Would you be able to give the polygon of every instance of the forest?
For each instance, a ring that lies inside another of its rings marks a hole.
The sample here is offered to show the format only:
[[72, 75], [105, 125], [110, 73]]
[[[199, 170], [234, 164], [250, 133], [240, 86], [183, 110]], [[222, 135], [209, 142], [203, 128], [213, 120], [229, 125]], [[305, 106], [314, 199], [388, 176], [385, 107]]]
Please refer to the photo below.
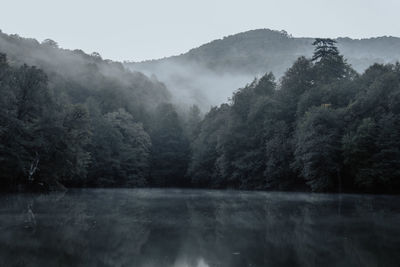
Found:
[[[285, 31], [279, 31], [268, 29], [257, 29], [231, 35], [215, 40], [192, 49], [185, 53], [179, 55], [153, 60], [138, 62], [124, 62], [124, 66], [130, 69], [144, 73], [149, 76], [156, 75], [159, 80], [165, 83], [174, 98], [182, 102], [197, 105], [205, 113], [209, 111], [210, 107], [219, 105], [226, 102], [231, 95], [234, 89], [241, 88], [255, 77], [262, 77], [265, 73], [272, 72], [278, 81], [292, 65], [299, 56], [312, 57], [314, 38], [295, 37]], [[375, 63], [386, 64], [394, 64], [400, 60], [400, 38], [391, 36], [356, 39], [348, 38], [338, 38], [334, 39], [338, 48], [347, 61], [357, 72], [362, 73], [371, 65]]]
[[[65, 187], [178, 187], [262, 190], [283, 190], [325, 192], [400, 193], [400, 64], [374, 64], [361, 73], [356, 72], [340, 53], [334, 39], [315, 39], [313, 57], [299, 57], [280, 79], [276, 80], [272, 73], [268, 73], [234, 92], [229, 102], [213, 108], [203, 116], [198, 107], [184, 108], [172, 102], [167, 88], [161, 83], [140, 73], [128, 71], [121, 64], [104, 60], [96, 52], [88, 56], [81, 51], [62, 51], [52, 39], [39, 43], [34, 40], [22, 40], [17, 36], [1, 35], [0, 56], [0, 186], [2, 191], [44, 191], [59, 190]], [[50, 53], [52, 57], [40, 57]]]

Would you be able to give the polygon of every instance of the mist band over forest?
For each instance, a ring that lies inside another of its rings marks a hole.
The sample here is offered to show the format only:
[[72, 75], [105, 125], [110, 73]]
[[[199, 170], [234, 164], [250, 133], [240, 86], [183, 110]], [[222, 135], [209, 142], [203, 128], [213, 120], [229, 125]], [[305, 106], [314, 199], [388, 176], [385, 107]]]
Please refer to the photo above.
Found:
[[[354, 57], [348, 61], [340, 49], [353, 41], [346, 39], [318, 39], [304, 41], [305, 50], [271, 60], [273, 52], [263, 57], [256, 54], [244, 65], [239, 62], [224, 62], [219, 65], [209, 64], [214, 45], [224, 41], [234, 42], [230, 47], [240, 46], [246, 35], [233, 36], [189, 52], [184, 58], [192, 56], [206, 68], [207, 82], [199, 82], [192, 88], [185, 87], [190, 81], [184, 79], [197, 74], [179, 75], [164, 84], [162, 78], [131, 71], [137, 64], [124, 64], [102, 59], [98, 52], [89, 55], [80, 50], [60, 49], [55, 41], [47, 40], [41, 43], [33, 39], [0, 33], [0, 186], [2, 191], [46, 191], [61, 190], [66, 187], [170, 187], [263, 190], [283, 190], [325, 192], [400, 193], [400, 67], [398, 55], [384, 49], [389, 55], [374, 54], [373, 49], [358, 65]], [[229, 84], [217, 79], [214, 87], [212, 77], [230, 77], [236, 73], [242, 74], [235, 82], [242, 82], [242, 77], [249, 77], [239, 89], [231, 88], [232, 95], [226, 103], [207, 109], [207, 99], [221, 86], [226, 91]], [[259, 43], [273, 51], [280, 44], [295, 44], [297, 40], [284, 33], [270, 31], [268, 37], [271, 41]], [[376, 41], [382, 41], [381, 47], [395, 47], [399, 40], [390, 37], [369, 41], [377, 46]], [[185, 97], [179, 98], [178, 93], [188, 89]], [[357, 51], [359, 42], [354, 41], [353, 51]], [[199, 86], [205, 86], [205, 92], [198, 92]], [[242, 68], [225, 70], [236, 65]]]

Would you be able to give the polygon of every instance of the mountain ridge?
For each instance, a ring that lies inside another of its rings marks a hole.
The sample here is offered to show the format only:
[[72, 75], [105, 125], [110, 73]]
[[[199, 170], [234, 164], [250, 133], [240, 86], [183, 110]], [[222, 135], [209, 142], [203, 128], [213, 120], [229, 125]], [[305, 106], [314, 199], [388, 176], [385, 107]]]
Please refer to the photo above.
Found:
[[[280, 45], [279, 49], [290, 53], [280, 53], [281, 61], [291, 60], [291, 64], [300, 55], [309, 56], [312, 54], [313, 48], [311, 44], [315, 38], [311, 37], [294, 37], [283, 30], [278, 31], [267, 29], [255, 29], [230, 35], [214, 40], [191, 49], [184, 53], [158, 59], [153, 59], [135, 62], [133, 61], [125, 61], [125, 65], [134, 65], [146, 67], [155, 64], [169, 62], [186, 63], [199, 63], [217, 71], [231, 71], [234, 69], [220, 68], [211, 67], [217, 62], [221, 62], [221, 55], [226, 56], [240, 57], [249, 61], [253, 59], [257, 59], [254, 52], [259, 55], [273, 49], [275, 45]], [[373, 60], [380, 60], [380, 63], [388, 63], [393, 60], [393, 56], [388, 54], [395, 51], [395, 58], [400, 61], [400, 38], [393, 36], [378, 36], [380, 37], [360, 38], [340, 37], [332, 39], [337, 40], [339, 49], [353, 66], [360, 72], [371, 64]], [[285, 68], [280, 68], [276, 75], [280, 77], [289, 65], [283, 64]], [[246, 51], [246, 49], [252, 49], [252, 53], [243, 54], [235, 56], [233, 53]], [[264, 73], [268, 71], [276, 72], [276, 68], [270, 70], [260, 71], [260, 73]], [[358, 48], [358, 56], [352, 55]], [[380, 45], [386, 49], [382, 49], [376, 45]], [[254, 70], [250, 69], [250, 73], [254, 73]], [[266, 59], [262, 57], [257, 60]], [[258, 47], [253, 46], [258, 43]], [[257, 47], [259, 51], [254, 51]], [[216, 65], [220, 67], [221, 63]], [[288, 54], [291, 57], [287, 58]]]
[[[161, 81], [166, 84], [175, 97], [175, 101], [198, 105], [205, 111], [212, 106], [226, 102], [233, 91], [244, 86], [256, 77], [260, 77], [270, 71], [279, 79], [299, 56], [311, 57], [314, 49], [312, 45], [314, 38], [304, 37], [294, 37], [285, 31], [275, 31], [267, 29], [258, 29], [231, 35], [209, 42], [180, 55], [168, 57], [156, 60], [151, 60], [139, 62], [125, 62], [125, 66], [135, 71], [139, 71], [149, 76], [155, 75]], [[374, 63], [393, 63], [400, 60], [400, 37], [376, 37], [364, 39], [353, 39], [346, 37], [335, 38], [340, 51], [354, 69], [360, 73]]]

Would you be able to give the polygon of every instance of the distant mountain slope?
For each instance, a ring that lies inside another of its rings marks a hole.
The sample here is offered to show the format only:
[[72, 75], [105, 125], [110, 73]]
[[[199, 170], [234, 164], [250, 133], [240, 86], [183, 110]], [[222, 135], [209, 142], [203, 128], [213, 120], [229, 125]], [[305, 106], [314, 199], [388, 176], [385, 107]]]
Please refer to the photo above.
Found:
[[[135, 63], [131, 63], [132, 66], [140, 66], [140, 68], [151, 68], [158, 64], [169, 62], [174, 63], [197, 64], [218, 72], [234, 72], [254, 74], [255, 73], [264, 73], [270, 70], [278, 76], [280, 76], [298, 56], [310, 56], [314, 50], [311, 44], [315, 38], [298, 38], [292, 37], [283, 31], [276, 31], [265, 29], [259, 29], [245, 32], [225, 37], [221, 39], [210, 42], [181, 55], [157, 60], [152, 60]], [[340, 38], [336, 39], [340, 50], [357, 71], [362, 71], [368, 66], [376, 62], [386, 63], [400, 60], [400, 38], [394, 37], [376, 37], [378, 38], [360, 39]]]
[[[313, 38], [295, 38], [282, 31], [274, 31], [266, 29], [261, 29], [240, 33], [210, 42], [181, 55], [155, 60], [125, 64], [132, 69], [142, 71], [148, 74], [154, 74], [170, 87], [189, 97], [194, 97], [198, 101], [205, 103], [217, 104], [225, 100], [233, 90], [244, 85], [253, 77], [272, 71], [276, 77], [280, 77], [298, 56], [311, 56], [313, 49]], [[340, 38], [336, 39], [341, 52], [349, 62], [357, 71], [361, 72], [374, 62], [389, 63], [400, 60], [400, 38], [392, 37], [377, 37], [379, 38], [360, 39]], [[202, 99], [199, 95], [201, 91], [205, 94]], [[215, 86], [209, 84], [211, 80], [215, 81]]]

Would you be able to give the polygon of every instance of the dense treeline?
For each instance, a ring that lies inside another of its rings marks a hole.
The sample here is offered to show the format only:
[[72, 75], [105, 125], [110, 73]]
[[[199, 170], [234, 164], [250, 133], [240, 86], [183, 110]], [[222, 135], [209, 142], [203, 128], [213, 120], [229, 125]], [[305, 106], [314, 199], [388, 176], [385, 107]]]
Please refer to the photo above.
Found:
[[[104, 60], [96, 53], [88, 55], [79, 50], [73, 51], [60, 49], [54, 41], [49, 40], [39, 43], [35, 40], [0, 33], [0, 190], [51, 190], [67, 186], [81, 187], [92, 186], [122, 187], [179, 185], [183, 182], [188, 158], [189, 142], [185, 134], [187, 130], [185, 119], [170, 102], [170, 94], [163, 84], [142, 74], [128, 71], [119, 63]], [[169, 162], [176, 165], [170, 169]]]
[[[47, 40], [43, 44], [13, 36], [0, 36], [1, 49], [11, 55], [0, 54], [0, 183], [1, 190], [51, 190], [63, 187], [138, 187], [142, 186], [224, 188], [276, 190], [308, 190], [320, 192], [379, 192], [394, 193], [400, 191], [400, 65], [373, 65], [360, 75], [348, 64], [331, 39], [316, 39], [314, 56], [310, 59], [301, 56], [277, 83], [271, 72], [234, 93], [229, 103], [213, 108], [201, 119], [200, 111], [195, 105], [187, 112], [171, 104], [168, 92], [164, 85], [141, 74], [127, 71], [117, 63], [102, 60], [98, 54], [87, 55], [80, 51], [70, 51], [59, 49], [54, 41]], [[28, 63], [39, 67], [23, 64], [24, 56]]]
[[192, 158], [188, 171], [194, 185], [204, 187], [283, 190], [341, 191], [364, 192], [400, 192], [400, 65], [384, 65], [376, 64], [367, 69], [362, 75], [358, 75], [339, 53], [334, 40], [318, 39], [313, 43], [316, 47], [312, 60], [301, 56], [285, 74], [278, 85], [272, 74], [268, 74], [234, 93], [230, 103], [212, 109], [201, 123], [197, 135], [192, 144]]
[[122, 99], [118, 102], [107, 94], [97, 99], [93, 96], [103, 89], [98, 87], [88, 92], [91, 96], [81, 103], [75, 103], [65, 95], [71, 93], [67, 89], [51, 86], [48, 77], [41, 69], [25, 65], [19, 66], [10, 66], [5, 55], [0, 54], [0, 170], [0, 183], [3, 190], [27, 189], [32, 190], [54, 190], [64, 185], [77, 187], [88, 186], [127, 187], [150, 186], [175, 186], [190, 185], [184, 180], [189, 157], [189, 136], [193, 119], [199, 120], [198, 108], [193, 107], [194, 115], [188, 116], [187, 123], [178, 113], [171, 103], [159, 103], [154, 110], [143, 111], [138, 114], [130, 110], [135, 110], [134, 103]]

